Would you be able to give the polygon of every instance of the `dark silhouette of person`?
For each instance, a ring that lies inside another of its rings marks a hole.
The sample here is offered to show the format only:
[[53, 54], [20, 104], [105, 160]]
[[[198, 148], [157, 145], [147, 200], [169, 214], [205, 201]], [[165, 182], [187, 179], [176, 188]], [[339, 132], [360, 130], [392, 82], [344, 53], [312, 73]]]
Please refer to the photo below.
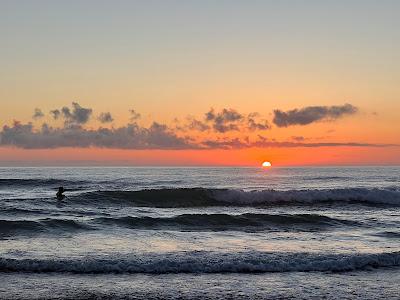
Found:
[[66, 196], [62, 194], [66, 191], [65, 190], [63, 187], [59, 187], [58, 190], [58, 192], [56, 194], [57, 199], [60, 200], [64, 199], [65, 197]]

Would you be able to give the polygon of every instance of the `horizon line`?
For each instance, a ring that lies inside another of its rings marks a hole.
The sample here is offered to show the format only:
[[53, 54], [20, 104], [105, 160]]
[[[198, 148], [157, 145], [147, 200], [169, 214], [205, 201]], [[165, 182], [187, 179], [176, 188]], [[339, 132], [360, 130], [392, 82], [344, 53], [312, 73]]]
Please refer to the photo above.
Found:
[[[215, 165], [209, 164], [188, 164], [184, 165], [176, 164], [157, 164], [152, 165], [146, 164], [124, 164], [120, 163], [112, 164], [90, 163], [90, 161], [77, 161], [61, 163], [62, 162], [44, 164], [41, 162], [29, 162], [31, 163], [10, 161], [2, 162], [0, 160], [0, 168], [4, 168], [41, 167], [45, 168], [50, 167], [76, 168], [83, 167], [81, 168], [91, 167], [98, 168], [96, 167], [115, 168], [258, 168], [262, 169], [261, 163], [258, 165], [254, 164], [244, 165]], [[312, 168], [325, 167], [400, 167], [400, 163], [375, 163], [362, 164], [352, 163], [340, 163], [338, 164], [311, 164], [287, 165], [283, 164], [273, 165], [268, 168], [297, 168], [308, 167]]]

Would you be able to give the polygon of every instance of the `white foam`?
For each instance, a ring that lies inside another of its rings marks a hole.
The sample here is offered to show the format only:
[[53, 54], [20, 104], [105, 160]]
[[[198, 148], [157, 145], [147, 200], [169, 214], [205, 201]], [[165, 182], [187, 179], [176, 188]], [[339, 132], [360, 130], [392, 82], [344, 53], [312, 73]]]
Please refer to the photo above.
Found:
[[333, 201], [354, 202], [363, 202], [373, 204], [383, 204], [400, 205], [400, 189], [384, 189], [348, 188], [345, 189], [323, 189], [301, 190], [295, 190], [283, 191], [273, 190], [253, 191], [249, 192], [240, 190], [213, 190], [212, 194], [218, 201], [243, 205], [291, 203], [313, 203]]
[[267, 272], [292, 272], [325, 271], [340, 272], [362, 270], [385, 267], [400, 267], [400, 252], [395, 252], [375, 254], [325, 254], [303, 253], [276, 253], [254, 252], [232, 253], [202, 252], [187, 252], [183, 253], [150, 254], [132, 255], [128, 257], [110, 258], [89, 257], [77, 259], [20, 259], [0, 258], [0, 272], [62, 272], [85, 273], [149, 273], [153, 274], [172, 273], [244, 273]]

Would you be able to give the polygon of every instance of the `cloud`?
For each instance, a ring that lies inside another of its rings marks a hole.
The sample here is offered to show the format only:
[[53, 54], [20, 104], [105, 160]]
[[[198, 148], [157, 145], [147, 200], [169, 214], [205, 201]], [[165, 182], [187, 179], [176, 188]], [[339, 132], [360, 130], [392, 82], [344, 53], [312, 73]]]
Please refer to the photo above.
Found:
[[[64, 106], [63, 108], [49, 111], [55, 120], [62, 118], [65, 123], [60, 127], [54, 127], [44, 122], [41, 127], [34, 126], [31, 122], [24, 124], [16, 121], [10, 126], [5, 125], [0, 131], [0, 146], [12, 146], [27, 149], [48, 149], [66, 147], [91, 147], [121, 149], [225, 149], [259, 148], [328, 147], [381, 147], [400, 146], [393, 144], [380, 144], [349, 142], [345, 143], [337, 142], [305, 142], [311, 139], [300, 136], [292, 136], [289, 141], [278, 141], [273, 138], [267, 138], [259, 133], [272, 127], [259, 113], [243, 114], [233, 109], [225, 108], [219, 111], [211, 109], [204, 115], [204, 119], [197, 119], [193, 116], [189, 116], [181, 122], [177, 118], [171, 127], [154, 121], [150, 126], [143, 126], [134, 121], [120, 127], [88, 129], [85, 124], [89, 121], [92, 114], [92, 109], [82, 107], [74, 101], [71, 107]], [[287, 126], [295, 124], [305, 124], [322, 120], [334, 120], [346, 114], [355, 113], [358, 109], [349, 104], [341, 106], [315, 106], [278, 113], [275, 111], [274, 123], [283, 126]], [[103, 123], [113, 122], [113, 118], [110, 112], [103, 112], [98, 115], [98, 120]], [[34, 119], [41, 117], [44, 113], [39, 109], [35, 109]], [[133, 119], [140, 119], [140, 114], [133, 110], [130, 110]]]
[[396, 144], [379, 144], [371, 143], [343, 142], [326, 142], [316, 143], [294, 142], [281, 142], [273, 140], [269, 141], [266, 137], [259, 136], [258, 140], [252, 141], [252, 142], [247, 139], [231, 138], [233, 139], [221, 139], [207, 140], [203, 142], [205, 148], [210, 149], [232, 149], [255, 148], [302, 148], [337, 147], [376, 147], [380, 148], [389, 147], [399, 147], [400, 145]]
[[84, 124], [88, 122], [92, 113], [92, 109], [88, 108], [84, 108], [80, 106], [77, 102], [72, 102], [72, 109], [68, 108], [69, 107], [64, 107], [61, 109], [61, 113], [64, 119], [66, 124]]
[[213, 130], [220, 133], [224, 133], [230, 131], [256, 131], [267, 130], [271, 128], [268, 121], [260, 118], [260, 114], [256, 112], [253, 112], [247, 115], [242, 114], [233, 109], [224, 108], [219, 112], [217, 112], [213, 109], [209, 110], [205, 115], [205, 123], [195, 120], [191, 123], [193, 128], [197, 128], [201, 131], [209, 130], [206, 123], [210, 123]]
[[248, 129], [251, 131], [263, 130], [267, 130], [271, 128], [267, 120], [265, 120], [261, 122], [257, 122], [254, 118], [249, 116], [248, 119]]
[[208, 149], [239, 149], [251, 147], [245, 140], [242, 140], [238, 138], [235, 138], [231, 139], [226, 139], [206, 140], [202, 144]]
[[37, 108], [35, 108], [34, 113], [32, 117], [36, 120], [41, 118], [44, 117], [44, 114], [41, 109]]
[[141, 118], [141, 114], [136, 112], [134, 109], [133, 109], [129, 110], [129, 111], [131, 115], [131, 118], [129, 118], [133, 121], [135, 121]]
[[291, 142], [283, 142], [273, 141], [269, 142], [263, 141], [265, 142], [254, 142], [251, 147], [262, 147], [260, 148], [273, 147], [275, 148], [280, 147], [294, 148], [303, 147], [307, 147], [311, 148], [320, 147], [376, 147], [380, 148], [391, 147], [399, 147], [399, 144], [385, 144], [369, 143], [347, 142], [327, 142], [313, 143]]
[[190, 130], [205, 131], [210, 130], [210, 126], [209, 126], [205, 123], [196, 119], [192, 118], [188, 118], [189, 122], [186, 126], [186, 128], [188, 128]]
[[32, 123], [22, 124], [16, 120], [12, 126], [4, 126], [0, 134], [0, 146], [13, 146], [26, 149], [47, 149], [65, 147], [78, 147], [82, 148], [87, 147], [112, 148], [119, 149], [181, 149], [196, 148], [197, 146], [190, 144], [189, 139], [187, 139], [176, 136], [174, 132], [170, 131], [166, 125], [160, 124], [155, 122], [147, 128], [142, 127], [135, 123], [129, 124], [122, 127], [109, 129], [105, 128], [91, 129], [85, 129], [80, 125], [76, 125], [60, 128], [54, 128], [45, 123], [40, 129], [35, 130]]
[[291, 138], [294, 140], [300, 142], [298, 141], [303, 141], [306, 139], [302, 136], [292, 136]]
[[280, 110], [274, 110], [274, 114], [273, 123], [279, 127], [287, 127], [293, 125], [306, 125], [311, 123], [320, 121], [325, 120], [334, 120], [343, 117], [344, 115], [348, 115], [355, 114], [358, 110], [358, 108], [350, 104], [346, 104], [341, 106], [311, 106], [299, 109], [290, 110], [285, 112]]
[[0, 146], [12, 146], [27, 149], [49, 149], [65, 147], [77, 147], [81, 148], [90, 147], [121, 149], [172, 149], [176, 150], [189, 149], [237, 149], [257, 147], [259, 148], [300, 147], [338, 147], [342, 146], [357, 147], [383, 147], [400, 146], [395, 144], [379, 144], [350, 142], [346, 143], [330, 142], [315, 143], [295, 142], [282, 142], [271, 140], [259, 135], [256, 139], [252, 140], [248, 137], [218, 138], [213, 138], [197, 139], [193, 136], [180, 137], [174, 130], [170, 129], [167, 125], [154, 122], [148, 127], [144, 127], [140, 126], [136, 123], [131, 123], [121, 127], [115, 128], [110, 128], [86, 129], [79, 125], [73, 125], [60, 128], [56, 128], [44, 123], [39, 129], [35, 129], [32, 123], [23, 124], [17, 121], [11, 126], [4, 126], [0, 133]]
[[56, 109], [55, 110], [51, 110], [50, 113], [55, 121], [56, 120], [59, 118], [61, 114], [60, 110]]
[[102, 123], [109, 123], [113, 121], [114, 120], [110, 112], [105, 112], [101, 113], [98, 117], [98, 120]]
[[219, 113], [215, 113], [214, 109], [211, 109], [210, 111], [205, 114], [205, 119], [207, 122], [211, 122], [213, 127], [215, 131], [222, 133], [224, 133], [228, 131], [235, 131], [239, 130], [239, 128], [238, 123], [244, 118], [243, 115], [232, 109], [224, 109], [220, 112]]

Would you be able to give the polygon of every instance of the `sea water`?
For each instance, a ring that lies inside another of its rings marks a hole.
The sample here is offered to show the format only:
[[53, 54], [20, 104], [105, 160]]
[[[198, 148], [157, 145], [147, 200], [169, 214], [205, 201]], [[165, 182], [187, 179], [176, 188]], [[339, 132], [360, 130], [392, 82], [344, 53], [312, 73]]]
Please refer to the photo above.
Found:
[[[399, 299], [400, 292], [400, 167], [232, 168], [212, 168], [50, 167], [42, 168], [31, 167], [27, 168], [0, 168], [0, 299], [7, 299], [166, 299], [374, 299], [378, 298]], [[66, 197], [60, 201], [55, 196], [59, 186], [64, 186]]]

